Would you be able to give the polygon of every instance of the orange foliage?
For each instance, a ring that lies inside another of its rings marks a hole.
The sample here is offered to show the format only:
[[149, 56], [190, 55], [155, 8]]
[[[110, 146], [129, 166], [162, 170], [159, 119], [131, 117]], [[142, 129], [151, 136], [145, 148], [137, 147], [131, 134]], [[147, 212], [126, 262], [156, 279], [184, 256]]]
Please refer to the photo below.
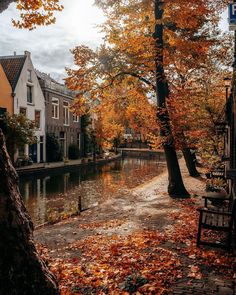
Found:
[[[132, 96], [138, 100], [131, 102], [122, 110], [128, 114], [126, 123], [139, 132], [144, 133], [142, 129], [143, 118], [146, 118], [150, 129], [154, 126], [157, 133], [157, 124], [153, 124], [153, 119], [149, 120], [146, 112], [150, 114], [149, 105], [138, 99], [146, 95], [146, 102], [155, 97], [155, 68], [156, 50], [153, 35], [155, 22], [154, 17], [154, 8], [152, 0], [131, 0], [127, 1], [97, 0], [96, 4], [102, 8], [107, 16], [107, 21], [100, 27], [106, 36], [105, 43], [95, 51], [85, 46], [78, 46], [72, 51], [77, 69], [68, 69], [68, 75], [67, 84], [69, 88], [79, 90], [82, 95], [88, 92], [92, 99], [102, 101], [103, 105], [109, 103], [103, 95], [104, 91], [109, 91], [110, 88], [122, 85], [126, 92], [130, 92], [128, 85], [121, 84], [129, 77], [133, 77], [134, 84]], [[196, 71], [203, 68], [212, 47], [225, 40], [220, 39], [217, 24], [220, 13], [225, 6], [222, 1], [204, 0], [197, 0], [190, 4], [188, 0], [179, 0], [175, 1], [168, 0], [164, 2], [164, 15], [162, 20], [164, 27], [164, 66], [172, 97], [182, 97], [178, 104], [179, 116], [173, 117], [172, 127], [179, 129], [186, 125], [187, 120], [193, 117], [183, 115], [185, 108], [181, 111], [181, 106], [188, 105], [189, 96], [183, 94], [182, 88], [189, 87]], [[79, 96], [74, 106], [79, 112]], [[195, 94], [191, 91], [191, 99], [195, 101]], [[194, 102], [190, 113], [195, 114]], [[178, 138], [180, 133], [174, 131]], [[224, 44], [219, 52], [223, 52]], [[188, 83], [182, 83], [184, 78]], [[101, 113], [101, 117], [106, 115]], [[145, 125], [145, 133], [147, 129]]]
[[21, 20], [13, 20], [13, 25], [19, 28], [23, 28], [32, 30], [36, 28], [36, 26], [45, 25], [49, 25], [55, 23], [56, 18], [55, 20], [54, 13], [56, 11], [61, 11], [63, 8], [63, 6], [59, 4], [59, 0], [36, 0], [38, 1], [32, 0], [17, 0], [17, 9], [20, 10], [21, 14], [20, 13]]
[[142, 85], [134, 78], [127, 77], [120, 83], [114, 83], [112, 88], [107, 89], [103, 91], [103, 95], [100, 100], [100, 102], [96, 107], [96, 112], [99, 118], [97, 121], [97, 137], [107, 143], [116, 140], [122, 141], [126, 126], [132, 129], [134, 132], [140, 134], [143, 140], [149, 139], [150, 135], [157, 133], [158, 127], [156, 120], [156, 106], [147, 99], [146, 90], [142, 88]]
[[191, 148], [197, 148], [201, 155], [208, 165], [215, 161], [219, 161], [219, 157], [222, 153], [223, 143], [223, 136], [219, 136], [217, 133], [216, 123], [221, 120], [224, 120], [224, 112], [226, 100], [226, 95], [223, 78], [232, 76], [228, 69], [231, 64], [232, 52], [231, 53], [232, 44], [231, 39], [223, 35], [224, 41], [220, 44], [221, 37], [208, 51], [204, 59], [204, 63], [190, 70], [186, 67], [176, 64], [176, 74], [171, 79], [173, 87], [171, 95], [168, 101], [168, 107], [171, 118], [177, 144], [179, 146], [183, 145], [183, 139]]

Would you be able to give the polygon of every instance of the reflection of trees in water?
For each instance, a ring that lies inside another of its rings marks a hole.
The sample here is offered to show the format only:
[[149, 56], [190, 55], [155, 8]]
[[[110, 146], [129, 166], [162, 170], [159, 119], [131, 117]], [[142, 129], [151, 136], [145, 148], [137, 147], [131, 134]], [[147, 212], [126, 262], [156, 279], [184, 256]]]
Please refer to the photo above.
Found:
[[20, 182], [20, 188], [26, 205], [36, 224], [42, 223], [46, 221], [50, 212], [70, 212], [72, 209], [76, 211], [76, 206], [78, 209], [78, 203], [79, 195], [81, 198], [81, 206], [83, 210], [103, 202], [107, 199], [119, 196], [124, 193], [124, 189], [130, 189], [158, 175], [164, 169], [159, 167], [158, 163], [154, 160], [150, 160], [130, 158], [99, 166], [94, 166], [80, 167], [73, 171], [59, 174], [51, 173], [47, 176], [41, 177], [22, 178]]

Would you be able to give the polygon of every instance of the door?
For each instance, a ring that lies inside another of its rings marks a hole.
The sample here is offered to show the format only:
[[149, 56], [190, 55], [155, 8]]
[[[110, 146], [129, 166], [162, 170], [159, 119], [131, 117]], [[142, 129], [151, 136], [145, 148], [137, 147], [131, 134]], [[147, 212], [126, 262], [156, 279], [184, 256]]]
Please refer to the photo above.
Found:
[[37, 163], [37, 143], [30, 145], [29, 148], [29, 156], [34, 163]]
[[40, 161], [41, 163], [44, 162], [44, 137], [42, 136], [40, 136]]

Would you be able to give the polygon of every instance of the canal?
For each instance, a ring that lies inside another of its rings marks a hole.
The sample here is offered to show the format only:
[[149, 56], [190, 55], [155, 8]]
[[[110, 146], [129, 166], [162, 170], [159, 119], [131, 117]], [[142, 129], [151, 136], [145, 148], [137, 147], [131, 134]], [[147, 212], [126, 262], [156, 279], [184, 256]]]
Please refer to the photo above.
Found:
[[36, 226], [50, 221], [54, 221], [65, 217], [78, 211], [82, 211], [98, 205], [110, 198], [120, 194], [124, 191], [135, 187], [151, 179], [159, 174], [164, 170], [165, 164], [154, 159], [123, 158], [106, 164], [94, 166], [78, 167], [65, 172], [61, 171], [44, 174], [36, 174], [28, 176], [20, 176], [20, 190], [27, 208]]

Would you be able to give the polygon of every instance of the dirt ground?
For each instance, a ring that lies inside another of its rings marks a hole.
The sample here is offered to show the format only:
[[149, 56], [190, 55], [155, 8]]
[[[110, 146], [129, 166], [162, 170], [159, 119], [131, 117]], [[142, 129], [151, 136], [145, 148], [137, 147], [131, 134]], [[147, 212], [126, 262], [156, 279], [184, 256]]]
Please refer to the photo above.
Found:
[[[140, 228], [147, 229], [155, 229], [160, 230], [170, 225], [170, 221], [166, 215], [179, 209], [167, 193], [167, 180], [168, 176], [166, 171], [149, 181], [131, 190], [121, 190], [115, 198], [112, 197], [101, 205], [81, 213], [80, 215], [52, 225], [48, 225], [35, 231], [35, 239], [48, 247], [55, 250], [54, 255], [60, 257], [60, 255], [69, 255], [64, 248], [67, 244], [73, 243], [79, 239], [83, 239], [88, 236], [95, 235], [99, 233], [110, 235], [114, 233], [127, 235]], [[185, 185], [190, 194], [202, 196], [204, 193], [205, 183], [203, 179], [189, 177], [182, 160], [182, 172]], [[109, 227], [104, 230], [103, 228], [92, 226], [92, 230], [89, 224], [107, 222], [114, 220], [122, 220], [122, 225], [115, 227]]]
[[185, 185], [192, 198], [184, 201], [171, 199], [167, 193], [167, 182], [168, 176], [166, 171], [148, 182], [131, 190], [120, 190], [116, 195], [97, 207], [88, 210], [77, 216], [58, 223], [40, 228], [35, 231], [35, 240], [48, 250], [42, 251], [50, 261], [50, 266], [60, 282], [61, 294], [223, 294], [235, 295], [234, 274], [235, 258], [221, 250], [201, 249], [196, 248], [196, 237], [198, 216], [195, 209], [202, 203], [201, 196], [204, 195], [205, 181], [203, 177], [195, 178], [189, 177], [183, 160], [181, 160], [181, 169]]

